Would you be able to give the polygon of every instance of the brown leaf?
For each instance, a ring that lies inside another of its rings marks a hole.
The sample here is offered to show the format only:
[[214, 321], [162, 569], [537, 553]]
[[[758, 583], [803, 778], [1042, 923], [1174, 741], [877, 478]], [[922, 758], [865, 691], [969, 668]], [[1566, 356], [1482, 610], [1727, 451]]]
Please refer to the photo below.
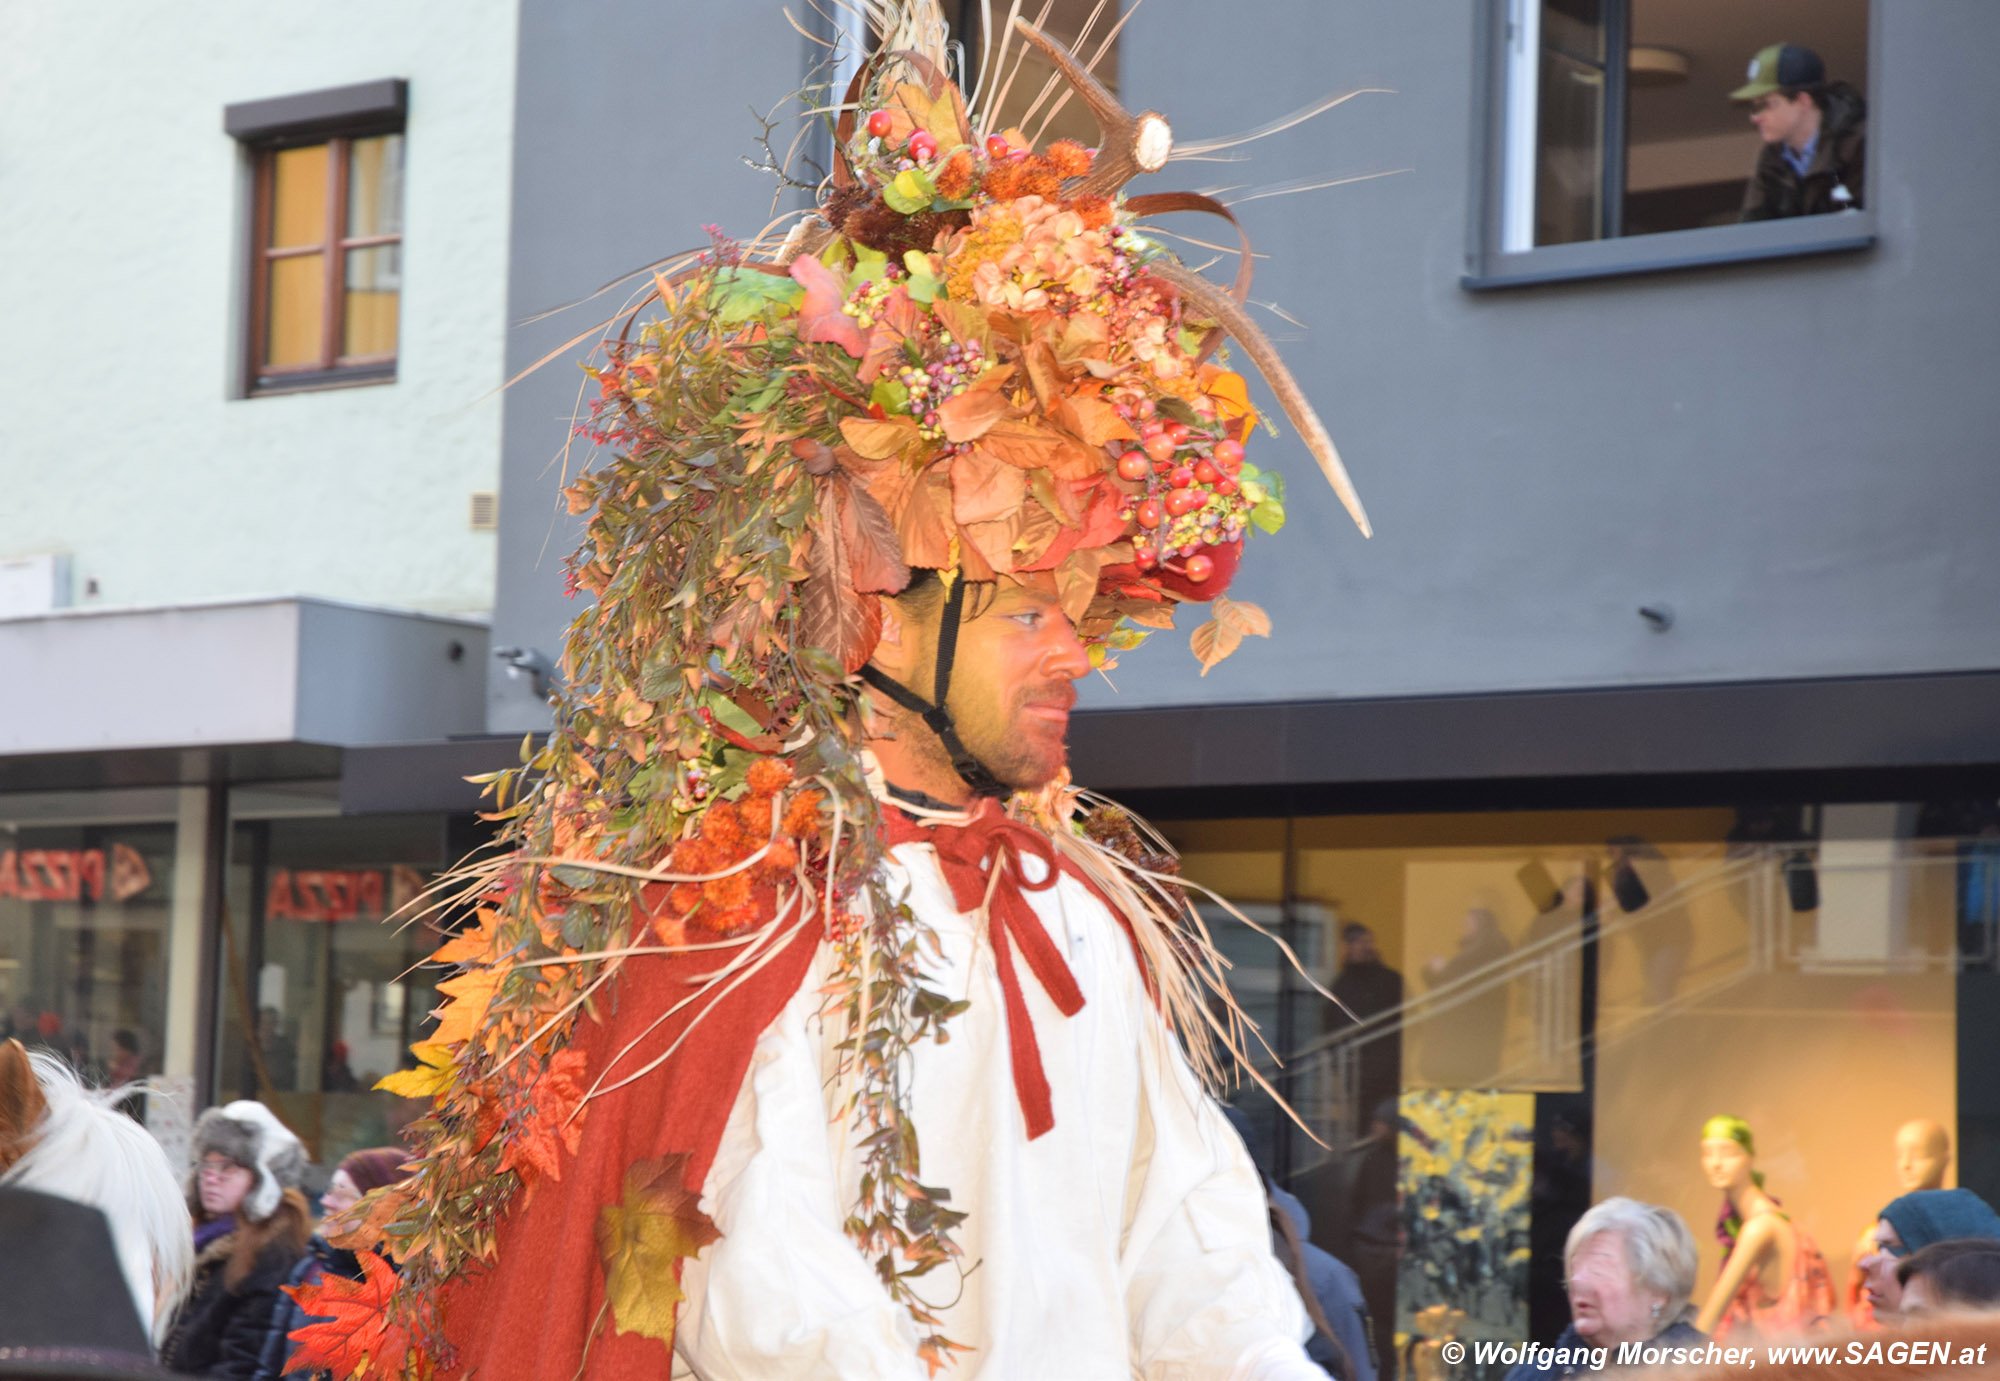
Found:
[[1201, 675], [1205, 677], [1211, 668], [1229, 656], [1241, 644], [1242, 634], [1234, 628], [1212, 618], [1193, 630], [1190, 636], [1190, 646], [1201, 665]]
[[901, 591], [909, 582], [910, 572], [901, 555], [894, 526], [887, 513], [870, 491], [841, 474], [832, 481], [838, 500], [841, 536], [849, 559], [852, 588], [862, 593], [892, 594]]
[[1101, 548], [1074, 551], [1056, 567], [1055, 574], [1058, 592], [1064, 612], [1075, 622], [1080, 621], [1097, 593], [1098, 582], [1104, 554]]
[[898, 417], [881, 420], [863, 417], [848, 417], [841, 420], [841, 430], [844, 438], [858, 455], [867, 460], [904, 459], [914, 449], [919, 455], [927, 448], [915, 420], [908, 417]]
[[1044, 421], [1034, 417], [1019, 417], [996, 422], [981, 437], [975, 448], [992, 458], [1023, 469], [1052, 468], [1064, 438]]
[[1083, 442], [1092, 447], [1100, 447], [1113, 440], [1132, 439], [1137, 435], [1116, 408], [1100, 396], [1090, 393], [1078, 393], [1063, 399], [1054, 412], [1056, 421]]
[[1267, 612], [1260, 606], [1249, 602], [1232, 600], [1224, 596], [1218, 596], [1211, 603], [1211, 611], [1214, 618], [1225, 625], [1236, 630], [1239, 635], [1270, 637], [1272, 629], [1272, 622]]
[[908, 488], [901, 511], [889, 510], [896, 521], [899, 545], [906, 563], [912, 567], [942, 569], [955, 565], [952, 544], [956, 525], [952, 517], [952, 498], [950, 478], [944, 466], [934, 465], [924, 470]]
[[1013, 414], [1014, 410], [1004, 395], [995, 389], [974, 388], [945, 400], [936, 410], [947, 440], [953, 443], [971, 442], [983, 436], [997, 423]]
[[605, 1275], [605, 1294], [618, 1330], [672, 1343], [675, 1310], [683, 1296], [677, 1277], [678, 1264], [721, 1237], [713, 1222], [699, 1209], [698, 1196], [685, 1186], [686, 1154], [638, 1161], [626, 1172], [621, 1202], [600, 1208], [596, 1226], [597, 1247]]
[[1023, 471], [997, 459], [982, 449], [975, 449], [955, 457], [950, 464], [953, 516], [958, 523], [968, 525], [993, 521], [1018, 512], [1026, 496], [1027, 484]]
[[855, 672], [871, 657], [880, 633], [881, 615], [878, 597], [857, 592], [853, 586], [850, 560], [837, 515], [823, 509], [813, 525], [812, 540], [806, 552], [807, 579], [801, 584], [799, 637], [804, 645], [820, 648], [839, 660], [846, 671]]
[[1058, 406], [1071, 377], [1058, 363], [1054, 346], [1044, 339], [1037, 339], [1024, 346], [1023, 359], [1028, 381], [1042, 410], [1049, 411]]
[[877, 309], [874, 324], [868, 332], [862, 362], [857, 372], [857, 380], [864, 385], [871, 385], [883, 371], [899, 365], [903, 359], [904, 341], [922, 329], [926, 314], [905, 292], [898, 290], [889, 295]]

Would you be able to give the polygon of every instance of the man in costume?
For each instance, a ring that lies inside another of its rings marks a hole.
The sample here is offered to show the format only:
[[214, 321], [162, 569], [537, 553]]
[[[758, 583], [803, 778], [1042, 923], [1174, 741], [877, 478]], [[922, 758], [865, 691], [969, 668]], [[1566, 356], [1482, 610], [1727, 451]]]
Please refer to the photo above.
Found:
[[433, 957], [454, 968], [432, 1037], [387, 1088], [432, 1100], [412, 1176], [363, 1200], [351, 1234], [366, 1275], [311, 1291], [295, 1365], [380, 1375], [523, 1377], [869, 1378], [1311, 1378], [1305, 1309], [1271, 1251], [1260, 1178], [1203, 1084], [1246, 1040], [1213, 949], [1163, 844], [1127, 814], [1069, 787], [1064, 745], [1074, 681], [1199, 602], [1211, 612], [1193, 647], [1210, 664], [1269, 621], [1224, 594], [1249, 529], [1282, 521], [1282, 486], [1243, 459], [1252, 417], [1242, 379], [1210, 358], [1226, 333], [1257, 363], [1328, 477], [1367, 528], [1324, 430], [1240, 302], [1177, 263], [1140, 230], [1144, 216], [1222, 207], [1194, 194], [1125, 195], [1126, 182], [1165, 163], [1172, 137], [1159, 114], [1127, 115], [1066, 49], [1018, 25], [1099, 117], [1100, 150], [994, 127], [988, 108], [949, 79], [944, 23], [933, 0], [881, 9], [882, 45], [839, 102], [835, 172], [819, 209], [792, 229], [667, 265], [649, 287], [655, 319], [611, 327], [587, 432], [610, 456], [569, 490], [590, 526], [571, 579], [595, 598], [571, 628], [555, 731], [523, 766], [490, 782], [501, 846], [458, 867], [436, 900], [456, 933]]

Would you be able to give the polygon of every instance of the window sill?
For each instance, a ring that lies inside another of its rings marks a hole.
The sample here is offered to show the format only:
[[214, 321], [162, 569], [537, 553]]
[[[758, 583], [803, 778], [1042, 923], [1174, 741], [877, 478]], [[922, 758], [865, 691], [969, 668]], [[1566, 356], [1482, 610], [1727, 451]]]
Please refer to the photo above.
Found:
[[243, 397], [253, 398], [305, 392], [317, 392], [392, 383], [396, 381], [396, 369], [393, 363], [388, 365], [305, 372], [273, 376], [253, 381]]
[[1874, 216], [1867, 212], [1851, 212], [1729, 226], [1710, 227], [1488, 255], [1482, 271], [1468, 273], [1460, 279], [1463, 289], [1476, 292], [1804, 256], [1865, 251], [1876, 243]]

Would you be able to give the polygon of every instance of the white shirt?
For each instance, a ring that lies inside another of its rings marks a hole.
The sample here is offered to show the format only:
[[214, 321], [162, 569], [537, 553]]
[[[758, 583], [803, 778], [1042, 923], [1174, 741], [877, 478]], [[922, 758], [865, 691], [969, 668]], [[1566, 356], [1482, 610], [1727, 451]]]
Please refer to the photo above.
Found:
[[[1325, 1381], [1299, 1345], [1311, 1331], [1290, 1276], [1272, 1255], [1263, 1186], [1241, 1142], [1199, 1084], [1146, 992], [1127, 934], [1102, 902], [1072, 877], [1025, 895], [1074, 972], [1086, 1006], [1065, 1019], [1016, 956], [1051, 1092], [1054, 1130], [1027, 1141], [1011, 1068], [1003, 1001], [989, 944], [957, 906], [929, 845], [901, 844], [888, 862], [890, 888], [936, 933], [944, 958], [929, 969], [933, 986], [972, 1005], [947, 1024], [948, 1042], [921, 1041], [910, 1058], [907, 1086], [920, 1143], [922, 1183], [945, 1188], [967, 1217], [955, 1232], [968, 1273], [939, 1268], [917, 1281], [954, 1341], [970, 1345], [944, 1376], [1003, 1381]], [[834, 1122], [833, 1017], [819, 1017], [831, 955], [823, 944], [806, 982], [757, 1043], [702, 1197], [723, 1236], [684, 1267], [675, 1375], [748, 1381], [925, 1381], [914, 1327], [841, 1228], [861, 1173], [852, 1129]], [[1022, 859], [1029, 881], [1041, 881], [1041, 863]]]

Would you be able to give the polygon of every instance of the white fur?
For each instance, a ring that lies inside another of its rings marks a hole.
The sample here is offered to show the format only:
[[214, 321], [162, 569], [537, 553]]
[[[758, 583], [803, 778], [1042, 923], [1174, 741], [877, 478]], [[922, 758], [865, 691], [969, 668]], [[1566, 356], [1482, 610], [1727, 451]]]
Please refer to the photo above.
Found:
[[164, 1150], [143, 1126], [111, 1106], [134, 1093], [132, 1085], [110, 1092], [86, 1089], [66, 1063], [41, 1051], [29, 1056], [49, 1109], [29, 1152], [0, 1178], [4, 1185], [43, 1192], [98, 1208], [105, 1214], [135, 1306], [157, 1342], [191, 1279], [193, 1267], [192, 1222], [178, 1179]]

